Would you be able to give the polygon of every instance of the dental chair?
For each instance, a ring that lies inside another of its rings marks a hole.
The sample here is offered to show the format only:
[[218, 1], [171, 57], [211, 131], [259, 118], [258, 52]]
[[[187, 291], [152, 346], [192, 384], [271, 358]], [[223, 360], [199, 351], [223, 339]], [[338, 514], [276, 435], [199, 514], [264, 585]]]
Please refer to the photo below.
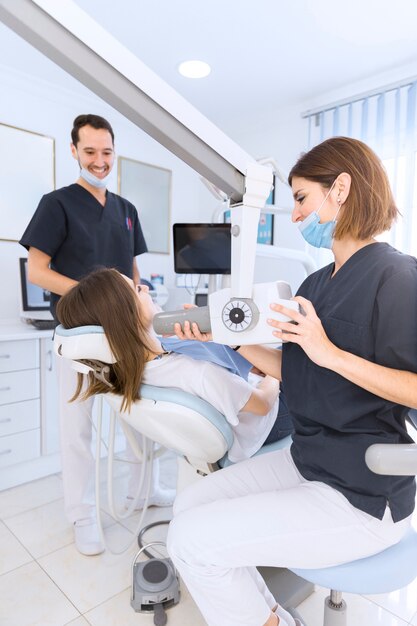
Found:
[[[178, 454], [178, 489], [199, 477], [204, 476], [226, 464], [226, 454], [233, 441], [233, 434], [230, 426], [222, 415], [208, 403], [190, 394], [174, 389], [141, 385], [141, 399], [136, 402], [129, 413], [121, 411], [122, 398], [110, 392], [104, 397], [118, 416], [123, 430], [133, 449], [137, 446], [133, 431], [138, 431], [151, 440]], [[330, 589], [330, 594], [325, 600], [323, 626], [347, 626], [347, 608], [341, 593], [346, 592], [364, 595], [387, 593], [403, 588], [417, 578], [417, 533], [412, 527], [404, 538], [397, 544], [373, 556], [329, 568], [313, 569], [290, 568], [295, 578], [288, 580], [279, 577], [279, 568], [259, 568], [272, 591], [283, 606], [297, 606], [311, 593], [315, 584]], [[105, 376], [107, 364], [115, 362], [102, 328], [98, 326], [87, 326], [68, 330], [59, 325], [55, 330], [55, 351], [57, 355], [73, 360], [75, 369], [83, 373], [94, 371], [99, 378]], [[379, 474], [412, 475], [417, 473], [417, 444], [379, 445], [370, 446], [366, 454], [366, 463], [371, 470]], [[289, 446], [292, 438], [287, 437], [261, 449], [258, 454]], [[311, 584], [307, 587], [303, 581], [307, 581]], [[282, 592], [287, 597], [283, 601]]]

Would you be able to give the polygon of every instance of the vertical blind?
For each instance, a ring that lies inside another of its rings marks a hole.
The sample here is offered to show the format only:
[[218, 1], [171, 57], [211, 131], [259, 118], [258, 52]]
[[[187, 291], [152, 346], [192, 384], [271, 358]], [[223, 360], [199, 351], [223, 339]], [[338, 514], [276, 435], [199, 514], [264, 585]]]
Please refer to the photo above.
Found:
[[401, 251], [417, 256], [417, 134], [416, 99], [417, 79], [383, 89], [313, 111], [303, 114], [308, 122], [308, 142], [309, 148], [332, 136], [344, 135], [362, 140], [374, 149], [383, 162], [387, 171], [398, 207], [402, 215], [390, 231], [377, 238], [388, 242]]

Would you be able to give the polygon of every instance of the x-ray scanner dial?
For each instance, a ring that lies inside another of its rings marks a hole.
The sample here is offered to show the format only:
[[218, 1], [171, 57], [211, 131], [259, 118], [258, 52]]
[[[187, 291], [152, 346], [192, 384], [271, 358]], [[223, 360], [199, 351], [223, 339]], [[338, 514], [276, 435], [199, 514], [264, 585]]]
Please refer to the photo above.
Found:
[[256, 325], [259, 319], [259, 311], [255, 303], [248, 299], [242, 299], [231, 299], [224, 307], [222, 313], [222, 318], [224, 326], [232, 332], [241, 332], [249, 329]]
[[251, 299], [233, 298], [230, 287], [211, 293], [208, 298], [210, 313], [211, 331], [215, 342], [233, 345], [237, 342], [242, 345], [278, 343], [282, 341], [273, 335], [273, 328], [267, 323], [267, 319], [274, 319], [278, 321], [288, 321], [289, 318], [271, 309], [270, 304], [275, 303], [280, 304], [288, 308], [298, 311], [299, 307], [297, 302], [291, 299], [291, 289], [289, 284], [283, 281], [272, 283], [261, 283], [253, 285]]

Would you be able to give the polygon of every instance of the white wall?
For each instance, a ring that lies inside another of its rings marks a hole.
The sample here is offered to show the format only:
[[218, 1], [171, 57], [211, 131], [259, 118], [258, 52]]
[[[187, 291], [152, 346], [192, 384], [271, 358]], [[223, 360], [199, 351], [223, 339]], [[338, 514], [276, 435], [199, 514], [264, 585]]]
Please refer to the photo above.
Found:
[[[302, 109], [298, 105], [261, 114], [260, 119], [254, 118], [250, 123], [240, 127], [236, 125], [230, 132], [235, 141], [256, 158], [273, 157], [285, 178], [302, 151], [306, 151], [307, 129], [306, 123], [301, 117]], [[305, 277], [305, 272], [300, 263], [257, 258], [255, 272], [255, 282], [282, 280], [289, 282], [294, 293]], [[274, 241], [278, 246], [300, 250], [305, 250], [305, 244], [296, 226], [292, 224], [290, 214], [275, 216], [274, 227]], [[277, 182], [275, 193], [275, 204], [290, 211], [293, 204], [291, 191], [288, 185]]]

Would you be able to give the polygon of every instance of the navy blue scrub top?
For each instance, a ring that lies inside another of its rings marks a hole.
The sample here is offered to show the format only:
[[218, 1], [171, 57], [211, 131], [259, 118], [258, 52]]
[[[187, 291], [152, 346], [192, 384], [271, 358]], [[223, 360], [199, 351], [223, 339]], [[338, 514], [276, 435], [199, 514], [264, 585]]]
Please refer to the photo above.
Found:
[[[104, 208], [94, 196], [79, 184], [73, 184], [43, 196], [20, 242], [25, 248], [35, 247], [51, 257], [51, 269], [77, 281], [98, 267], [112, 267], [132, 278], [133, 264], [134, 257], [148, 251], [135, 207], [122, 197], [107, 191]], [[51, 293], [51, 308], [53, 313], [59, 296]]]
[[[415, 477], [377, 475], [370, 471], [365, 464], [365, 451], [373, 443], [414, 443], [405, 429], [406, 407], [385, 400], [352, 383], [333, 371], [319, 366], [312, 362], [298, 345], [288, 343], [283, 345], [282, 377], [288, 406], [295, 428], [291, 452], [297, 468], [306, 479], [322, 481], [340, 491], [356, 507], [381, 520], [388, 503], [394, 522], [404, 518], [413, 512], [415, 495]], [[312, 301], [326, 333], [330, 340], [341, 349], [383, 366], [417, 373], [417, 260], [413, 257], [402, 254], [386, 243], [373, 243], [359, 250], [333, 275], [334, 263], [307, 277], [297, 293]]]

